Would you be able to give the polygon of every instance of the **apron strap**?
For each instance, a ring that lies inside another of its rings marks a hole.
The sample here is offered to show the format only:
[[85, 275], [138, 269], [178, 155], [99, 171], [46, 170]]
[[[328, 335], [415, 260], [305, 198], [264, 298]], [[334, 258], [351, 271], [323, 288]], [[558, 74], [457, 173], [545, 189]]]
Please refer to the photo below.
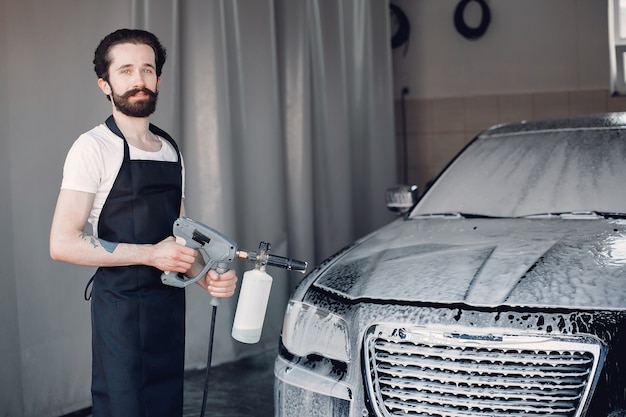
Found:
[[84, 292], [84, 298], [87, 302], [88, 301], [91, 299], [92, 295], [92, 287], [95, 276], [95, 275], [91, 277], [86, 286]]

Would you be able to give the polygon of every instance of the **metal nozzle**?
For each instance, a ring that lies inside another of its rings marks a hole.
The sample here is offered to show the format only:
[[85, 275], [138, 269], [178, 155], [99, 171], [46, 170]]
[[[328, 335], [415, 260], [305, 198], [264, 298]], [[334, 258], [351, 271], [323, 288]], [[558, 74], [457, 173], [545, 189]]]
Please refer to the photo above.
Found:
[[278, 267], [303, 273], [306, 271], [308, 263], [290, 258], [289, 258], [268, 254], [267, 257], [267, 265]]
[[308, 265], [308, 263], [290, 258], [268, 254], [269, 244], [261, 242], [259, 252], [253, 251], [237, 250], [237, 258], [254, 262], [262, 266], [268, 265], [298, 272], [305, 273]]

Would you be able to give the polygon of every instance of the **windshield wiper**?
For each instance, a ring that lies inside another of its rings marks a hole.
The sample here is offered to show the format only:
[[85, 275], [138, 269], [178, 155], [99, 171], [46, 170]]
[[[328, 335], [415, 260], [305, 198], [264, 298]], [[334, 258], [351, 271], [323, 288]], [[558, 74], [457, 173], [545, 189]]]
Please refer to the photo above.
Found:
[[417, 218], [466, 218], [498, 218], [498, 217], [479, 214], [459, 212], [441, 212], [440, 213], [436, 213], [418, 214], [410, 217], [414, 219]]
[[626, 213], [612, 212], [601, 212], [590, 210], [592, 211], [582, 211], [560, 212], [552, 212], [533, 214], [529, 215], [519, 216], [519, 218], [553, 218], [555, 217], [561, 219], [591, 219], [614, 218], [619, 218], [621, 219], [626, 218]]
[[601, 216], [605, 218], [626, 219], [626, 213], [616, 212], [595, 212], [600, 216]]
[[553, 212], [538, 213], [514, 217], [495, 216], [480, 214], [460, 212], [445, 212], [418, 214], [411, 216], [412, 219], [436, 218], [463, 219], [485, 219], [489, 218], [494, 219], [512, 218], [537, 219], [548, 219], [553, 218], [574, 220], [578, 219], [582, 220], [605, 219], [626, 219], [626, 213], [616, 212], [604, 212], [589, 210], [583, 211]]

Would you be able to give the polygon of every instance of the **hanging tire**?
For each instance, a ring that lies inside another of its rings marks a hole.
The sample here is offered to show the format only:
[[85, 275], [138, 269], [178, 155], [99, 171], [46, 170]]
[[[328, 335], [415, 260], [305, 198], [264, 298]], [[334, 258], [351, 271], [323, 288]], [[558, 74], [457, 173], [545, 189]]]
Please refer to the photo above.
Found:
[[401, 8], [395, 5], [390, 3], [390, 12], [391, 18], [395, 18], [397, 22], [397, 27], [396, 31], [392, 34], [391, 43], [393, 49], [400, 47], [408, 41], [410, 34], [410, 23], [408, 18]]
[[[491, 15], [489, 7], [485, 0], [461, 0], [456, 7], [454, 15], [454, 22], [456, 30], [465, 38], [471, 40], [475, 40], [483, 36], [487, 30], [491, 20]], [[474, 28], [469, 26], [465, 21], [464, 13], [467, 6], [471, 1], [475, 1], [481, 6], [481, 20], [479, 26]]]

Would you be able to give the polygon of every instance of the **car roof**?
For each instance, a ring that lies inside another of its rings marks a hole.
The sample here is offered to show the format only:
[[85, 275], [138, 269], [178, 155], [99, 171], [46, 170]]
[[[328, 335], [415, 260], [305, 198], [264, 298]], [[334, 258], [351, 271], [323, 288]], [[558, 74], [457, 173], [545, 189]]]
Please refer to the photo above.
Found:
[[577, 115], [565, 117], [552, 118], [501, 124], [490, 127], [481, 133], [479, 137], [486, 137], [504, 135], [509, 135], [517, 133], [525, 133], [549, 130], [568, 130], [591, 129], [602, 129], [613, 128], [622, 129], [626, 128], [626, 112], [612, 112], [610, 113], [601, 113], [585, 115]]

